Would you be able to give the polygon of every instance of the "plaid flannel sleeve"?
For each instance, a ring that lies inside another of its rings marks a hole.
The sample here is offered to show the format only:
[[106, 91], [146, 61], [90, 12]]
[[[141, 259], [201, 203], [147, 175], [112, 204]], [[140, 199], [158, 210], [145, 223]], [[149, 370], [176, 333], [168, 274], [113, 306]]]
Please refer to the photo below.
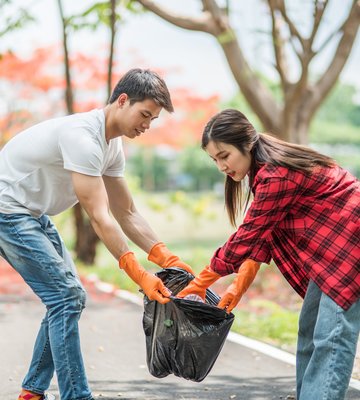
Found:
[[226, 275], [237, 271], [240, 266], [245, 260], [249, 258], [259, 262], [270, 263], [271, 259], [271, 254], [269, 246], [269, 238], [273, 229], [285, 218], [291, 205], [296, 201], [299, 194], [299, 187], [298, 183], [288, 179], [287, 177], [270, 177], [259, 180], [254, 188], [255, 193], [253, 201], [242, 224], [238, 228], [237, 232], [232, 235], [225, 244], [216, 251], [211, 261], [211, 268], [220, 275]]

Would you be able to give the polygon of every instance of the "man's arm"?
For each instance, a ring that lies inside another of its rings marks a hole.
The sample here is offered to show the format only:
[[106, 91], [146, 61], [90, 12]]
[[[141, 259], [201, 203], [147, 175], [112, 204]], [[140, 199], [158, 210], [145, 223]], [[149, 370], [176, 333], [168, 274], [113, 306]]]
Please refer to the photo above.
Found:
[[109, 199], [111, 211], [123, 230], [127, 237], [148, 254], [148, 260], [164, 268], [175, 266], [181, 268], [194, 275], [194, 273], [190, 266], [182, 261], [168, 249], [164, 243], [159, 241], [156, 235], [142, 215], [137, 211], [130, 193], [124, 178], [112, 177], [103, 177]]
[[170, 292], [159, 278], [145, 270], [138, 262], [133, 253], [129, 251], [126, 240], [121, 230], [109, 213], [109, 204], [105, 186], [102, 177], [97, 177], [89, 176], [73, 172], [72, 179], [75, 192], [81, 204], [89, 216], [91, 222], [94, 229], [99, 237], [116, 259], [118, 259], [120, 268], [124, 270], [131, 279], [141, 287], [150, 300], [156, 300], [163, 304], [169, 302]]
[[147, 253], [149, 253], [151, 249], [159, 240], [155, 233], [141, 214], [137, 210], [130, 192], [127, 185], [125, 178], [104, 176], [103, 178], [108, 196], [111, 212], [120, 225], [127, 237], [139, 247]]
[[80, 203], [85, 210], [89, 217], [92, 225], [96, 233], [111, 253], [117, 260], [125, 253], [129, 250], [125, 236], [118, 225], [114, 221], [109, 212], [109, 204], [107, 192], [102, 178], [98, 177], [90, 176], [74, 172], [72, 172], [72, 179], [75, 192]]

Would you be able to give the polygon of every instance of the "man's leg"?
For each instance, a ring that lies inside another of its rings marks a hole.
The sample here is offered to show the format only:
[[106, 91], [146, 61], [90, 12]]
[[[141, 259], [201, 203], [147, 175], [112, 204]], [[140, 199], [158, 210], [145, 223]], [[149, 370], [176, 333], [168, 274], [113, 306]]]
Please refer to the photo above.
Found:
[[31, 363], [27, 374], [22, 383], [22, 387], [28, 390], [38, 393], [42, 393], [49, 387], [54, 371], [54, 366], [50, 344], [48, 324], [48, 311], [45, 317], [41, 323], [40, 328], [35, 343]]
[[350, 381], [356, 350], [359, 335], [360, 323], [360, 301], [357, 301], [349, 310], [345, 311], [326, 295], [320, 291], [319, 287], [313, 287], [313, 291], [320, 292], [320, 299], [318, 313], [313, 334], [313, 350], [303, 375], [301, 387], [298, 393], [298, 400], [340, 400], [344, 399]]
[[41, 393], [48, 388], [55, 367], [62, 400], [78, 399], [85, 400], [92, 398], [87, 384], [80, 347], [78, 325], [78, 321], [85, 304], [85, 293], [75, 273], [73, 264], [68, 262], [68, 255], [64, 250], [61, 240], [49, 219], [44, 216], [39, 219], [26, 215], [8, 215], [0, 214], [0, 227], [3, 234], [0, 240], [0, 247], [10, 263], [22, 276], [47, 307], [47, 314], [41, 326], [34, 350], [33, 357], [29, 371], [23, 382], [24, 388], [35, 392]]

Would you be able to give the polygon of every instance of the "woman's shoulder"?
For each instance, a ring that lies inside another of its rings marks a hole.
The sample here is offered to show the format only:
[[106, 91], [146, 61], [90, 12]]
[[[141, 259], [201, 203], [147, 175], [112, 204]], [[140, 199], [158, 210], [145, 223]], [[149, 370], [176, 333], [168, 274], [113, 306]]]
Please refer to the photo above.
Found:
[[260, 184], [265, 184], [270, 182], [283, 181], [288, 181], [299, 187], [303, 187], [304, 189], [319, 190], [325, 190], [324, 188], [328, 186], [338, 185], [340, 181], [343, 184], [359, 187], [360, 183], [358, 179], [347, 171], [336, 164], [332, 166], [316, 166], [309, 172], [297, 169], [294, 169], [282, 166], [278, 166], [271, 164], [264, 164], [259, 169], [255, 177], [253, 185], [253, 189]]
[[252, 187], [253, 192], [260, 185], [264, 185], [273, 184], [277, 187], [285, 188], [290, 187], [296, 187], [298, 188], [306, 186], [308, 181], [308, 175], [303, 170], [298, 170], [283, 166], [279, 166], [271, 164], [264, 164], [258, 171], [254, 179]]
[[274, 179], [278, 178], [283, 179], [281, 178], [286, 178], [293, 174], [294, 171], [293, 171], [288, 168], [283, 166], [279, 166], [267, 163], [267, 164], [262, 165], [259, 169], [255, 177], [255, 181], [261, 181], [265, 179], [274, 178]]

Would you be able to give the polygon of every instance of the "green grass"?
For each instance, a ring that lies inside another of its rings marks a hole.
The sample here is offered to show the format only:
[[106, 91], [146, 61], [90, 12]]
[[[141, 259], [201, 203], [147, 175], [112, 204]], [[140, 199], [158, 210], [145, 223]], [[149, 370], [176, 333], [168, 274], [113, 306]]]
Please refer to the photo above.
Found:
[[232, 330], [245, 336], [265, 342], [288, 351], [295, 352], [295, 346], [297, 338], [298, 312], [288, 310], [272, 301], [260, 299], [261, 300], [251, 300], [247, 305], [251, 310], [247, 311], [243, 309], [237, 310], [235, 308], [234, 313], [236, 317], [234, 323]]

